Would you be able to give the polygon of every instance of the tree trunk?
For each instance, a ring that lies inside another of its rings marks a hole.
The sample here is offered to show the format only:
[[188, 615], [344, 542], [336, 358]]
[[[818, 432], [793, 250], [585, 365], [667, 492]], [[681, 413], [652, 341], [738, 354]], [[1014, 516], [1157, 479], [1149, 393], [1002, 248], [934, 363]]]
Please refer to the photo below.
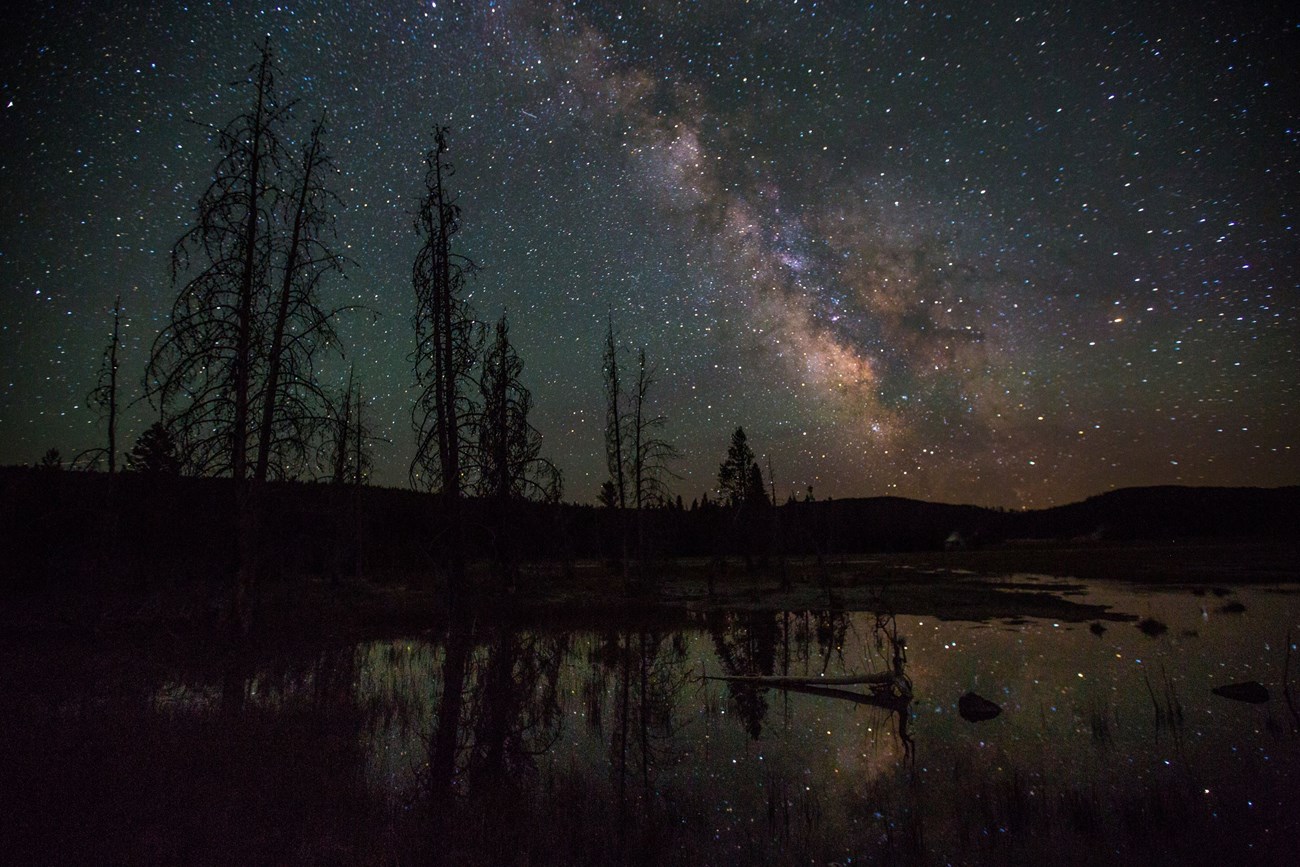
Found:
[[246, 634], [251, 626], [251, 596], [254, 588], [257, 553], [255, 509], [255, 499], [247, 483], [247, 442], [252, 353], [253, 298], [256, 287], [255, 266], [260, 206], [263, 153], [261, 147], [270, 58], [269, 52], [264, 50], [259, 71], [257, 102], [251, 132], [252, 137], [248, 184], [248, 210], [245, 230], [243, 263], [238, 301], [233, 424], [231, 450], [231, 470], [236, 490], [238, 568], [232, 603], [234, 627], [242, 634]]
[[268, 359], [267, 377], [264, 390], [258, 441], [258, 452], [254, 476], [257, 482], [264, 482], [267, 476], [276, 402], [283, 359], [284, 342], [291, 302], [291, 294], [299, 263], [303, 224], [313, 169], [319, 153], [321, 127], [319, 123], [313, 129], [310, 143], [304, 157], [303, 175], [295, 208], [289, 248], [286, 252], [283, 276]]
[[118, 347], [120, 336], [120, 294], [115, 301], [112, 343], [110, 348], [109, 365], [110, 379], [109, 383], [107, 444], [108, 454], [108, 471], [111, 476], [116, 470], [116, 455], [117, 397]]

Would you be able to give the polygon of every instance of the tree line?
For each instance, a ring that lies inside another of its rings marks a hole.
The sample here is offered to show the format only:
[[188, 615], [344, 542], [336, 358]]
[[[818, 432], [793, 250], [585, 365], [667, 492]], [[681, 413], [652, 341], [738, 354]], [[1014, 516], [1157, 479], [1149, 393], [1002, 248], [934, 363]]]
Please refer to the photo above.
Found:
[[[358, 486], [368, 482], [374, 436], [354, 368], [341, 392], [322, 384], [320, 371], [327, 357], [343, 355], [337, 325], [353, 309], [326, 304], [325, 284], [353, 267], [338, 245], [335, 220], [342, 203], [331, 185], [340, 172], [328, 152], [329, 118], [323, 111], [301, 129], [294, 126], [298, 100], [281, 98], [275, 53], [267, 39], [243, 79], [231, 85], [244, 95], [246, 108], [222, 126], [206, 125], [218, 153], [210, 181], [199, 198], [192, 223], [172, 247], [169, 266], [175, 295], [169, 318], [150, 347], [141, 396], [159, 415], [125, 455], [127, 470], [231, 478], [236, 492], [238, 568], [231, 604], [237, 618], [247, 623], [250, 596], [268, 543], [260, 534], [267, 482], [311, 478]], [[448, 127], [435, 127], [413, 226], [420, 243], [411, 271], [413, 347], [408, 357], [416, 393], [409, 416], [416, 443], [408, 472], [412, 487], [433, 494], [442, 505], [440, 534], [460, 538], [463, 500], [471, 497], [492, 502], [497, 572], [503, 589], [513, 588], [519, 564], [510, 529], [517, 502], [559, 502], [564, 489], [560, 471], [541, 454], [542, 436], [529, 420], [533, 405], [505, 311], [491, 326], [480, 320], [465, 294], [479, 267], [456, 247], [462, 216], [452, 185]], [[652, 408], [655, 369], [644, 349], [621, 346], [611, 313], [602, 357], [608, 478], [600, 489], [599, 502], [613, 511], [622, 573], [629, 584], [645, 580], [647, 511], [671, 504], [669, 485], [678, 451], [665, 434], [667, 419]], [[122, 309], [119, 296], [95, 388], [87, 398], [107, 431], [105, 445], [79, 454], [73, 464], [119, 471], [118, 421], [122, 407], [119, 357]], [[722, 503], [746, 518], [768, 500], [760, 469], [740, 428], [717, 475]], [[453, 605], [466, 580], [461, 546], [451, 543], [441, 564]], [[63, 465], [53, 448], [41, 461], [46, 468]]]

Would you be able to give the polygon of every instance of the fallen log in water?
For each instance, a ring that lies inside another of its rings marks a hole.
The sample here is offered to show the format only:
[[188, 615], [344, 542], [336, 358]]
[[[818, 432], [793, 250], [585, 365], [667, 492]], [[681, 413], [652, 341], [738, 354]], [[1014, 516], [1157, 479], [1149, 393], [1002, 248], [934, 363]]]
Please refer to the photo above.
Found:
[[1218, 696], [1237, 701], [1249, 703], [1266, 703], [1270, 697], [1269, 690], [1256, 680], [1240, 683], [1230, 684], [1214, 688], [1210, 691]]
[[[846, 700], [893, 710], [903, 710], [912, 700], [912, 689], [910, 681], [904, 676], [896, 676], [887, 672], [877, 674], [827, 677], [765, 676], [760, 675], [704, 676], [705, 680], [717, 680], [757, 688], [771, 688]], [[835, 688], [855, 685], [867, 686], [869, 690], [865, 693]]]
[[881, 672], [872, 674], [831, 677], [808, 677], [751, 675], [713, 676], [705, 675], [706, 679], [718, 680], [762, 686], [775, 687], [818, 686], [826, 687], [856, 685], [890, 685], [898, 679], [890, 672]]

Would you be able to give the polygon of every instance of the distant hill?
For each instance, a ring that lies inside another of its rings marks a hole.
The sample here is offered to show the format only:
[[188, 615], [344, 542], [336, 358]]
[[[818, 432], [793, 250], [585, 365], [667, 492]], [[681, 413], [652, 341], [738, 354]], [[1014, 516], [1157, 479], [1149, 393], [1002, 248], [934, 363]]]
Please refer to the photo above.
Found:
[[[799, 555], [941, 550], [945, 547], [983, 547], [1021, 539], [1061, 540], [1300, 539], [1300, 486], [1271, 489], [1166, 487], [1121, 489], [1066, 506], [1034, 511], [1013, 511], [886, 497], [794, 502], [744, 520], [715, 504], [690, 510], [666, 508], [647, 512], [638, 530], [652, 557], [769, 556], [778, 552]], [[233, 487], [228, 479], [157, 477], [0, 467], [0, 575], [10, 590], [69, 584], [159, 583], [219, 580], [232, 570], [236, 548]], [[277, 482], [267, 487], [262, 527], [271, 560], [283, 574], [348, 575], [359, 567], [372, 576], [420, 573], [431, 568], [445, 539], [437, 498], [408, 490]], [[512, 514], [513, 544], [524, 559], [546, 562], [617, 558], [623, 544], [617, 512], [592, 506], [529, 504]], [[490, 557], [497, 538], [487, 502], [464, 502], [462, 548], [470, 558]]]
[[964, 505], [952, 505], [891, 497], [857, 498], [809, 503], [788, 503], [781, 508], [788, 549], [809, 554], [816, 548], [838, 552], [933, 550], [949, 545], [978, 546], [1018, 539], [1065, 540], [1085, 538], [1113, 540], [1228, 539], [1300, 539], [1300, 487], [1264, 488], [1231, 488], [1165, 486], [1122, 489], [1091, 497], [1082, 502], [1041, 510], [1011, 511]]
[[1085, 536], [1122, 540], [1186, 538], [1300, 538], [1300, 487], [1247, 488], [1160, 486], [1122, 489], [1091, 497], [1079, 503], [1017, 514], [1016, 535], [1031, 538], [1065, 538]]

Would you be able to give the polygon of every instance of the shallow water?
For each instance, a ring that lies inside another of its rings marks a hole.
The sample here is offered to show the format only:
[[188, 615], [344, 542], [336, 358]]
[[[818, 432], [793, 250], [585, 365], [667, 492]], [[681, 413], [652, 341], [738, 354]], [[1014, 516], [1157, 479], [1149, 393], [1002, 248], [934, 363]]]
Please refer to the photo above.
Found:
[[[1292, 588], [1152, 589], [1022, 578], [1024, 586], [1107, 608], [1105, 621], [1068, 622], [1028, 617], [966, 621], [911, 614], [731, 611], [570, 631], [489, 622], [442, 634], [315, 649], [218, 678], [201, 672], [146, 679], [134, 693], [117, 689], [92, 701], [65, 690], [60, 700], [10, 718], [19, 739], [60, 751], [95, 730], [79, 761], [21, 764], [41, 802], [87, 779], [118, 794], [110, 815], [80, 816], [91, 829], [114, 828], [109, 844], [60, 834], [60, 812], [20, 823], [28, 846], [59, 839], [74, 854], [219, 862], [248, 857], [282, 862], [447, 860], [458, 863], [855, 863], [1008, 863], [1048, 857], [1067, 863], [1196, 863], [1228, 857], [1285, 864], [1300, 844], [1300, 739], [1286, 687], [1300, 661], [1287, 636], [1300, 637], [1300, 598]], [[875, 704], [712, 679], [727, 674], [834, 676], [890, 671], [898, 658], [913, 700]], [[974, 724], [960, 717], [957, 700], [970, 690], [1000, 705], [998, 717]], [[1247, 704], [1213, 695], [1212, 687], [1258, 680], [1271, 694], [1264, 704]], [[82, 792], [72, 799], [82, 814], [105, 810], [104, 799]], [[39, 732], [43, 712], [60, 722]], [[132, 728], [152, 744], [136, 745]]]

